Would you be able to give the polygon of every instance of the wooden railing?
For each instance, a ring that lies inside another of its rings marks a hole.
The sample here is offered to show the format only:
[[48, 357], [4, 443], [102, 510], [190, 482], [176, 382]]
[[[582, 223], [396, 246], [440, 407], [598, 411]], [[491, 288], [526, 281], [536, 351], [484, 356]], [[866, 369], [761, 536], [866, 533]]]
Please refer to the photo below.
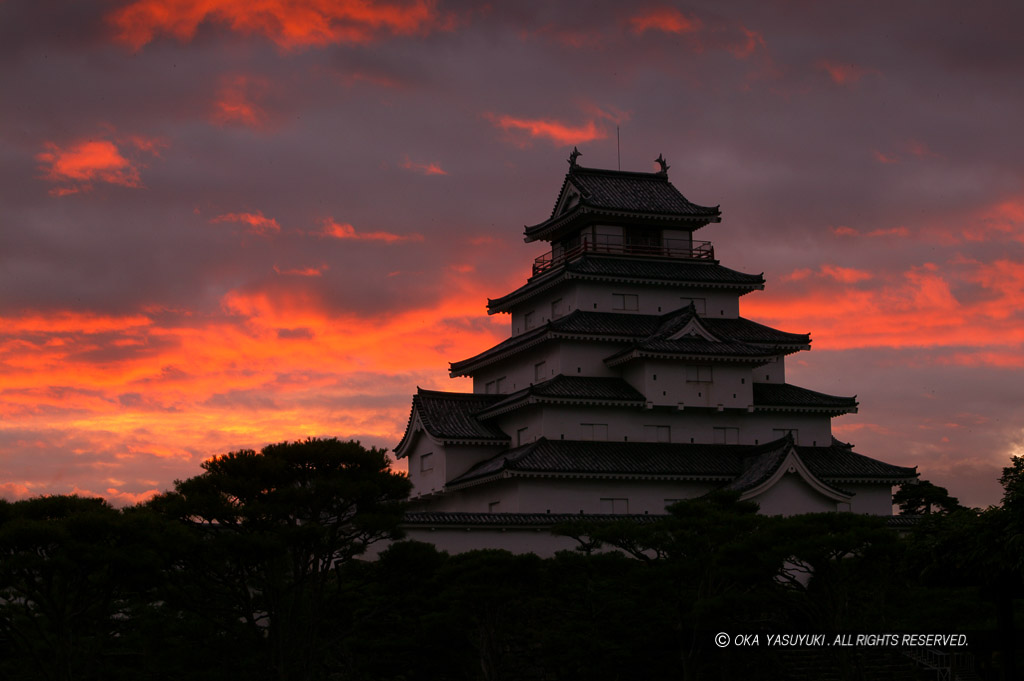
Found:
[[532, 274], [536, 275], [558, 266], [586, 252], [684, 259], [714, 259], [714, 252], [711, 242], [703, 241], [682, 242], [683, 245], [655, 245], [639, 243], [596, 242], [585, 237], [577, 246], [560, 251], [556, 256], [553, 250], [535, 258]]

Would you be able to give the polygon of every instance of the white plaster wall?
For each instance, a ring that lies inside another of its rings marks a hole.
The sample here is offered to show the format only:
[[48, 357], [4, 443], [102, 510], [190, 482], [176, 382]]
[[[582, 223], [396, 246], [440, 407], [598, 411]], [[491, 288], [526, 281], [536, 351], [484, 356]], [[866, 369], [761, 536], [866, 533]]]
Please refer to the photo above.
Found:
[[519, 495], [520, 512], [531, 513], [571, 513], [598, 514], [603, 512], [601, 499], [628, 499], [628, 514], [665, 514], [666, 500], [687, 499], [702, 495], [720, 483], [715, 484], [687, 481], [672, 481], [552, 478], [538, 479], [532, 478], [521, 484]]
[[[653, 441], [646, 426], [668, 426], [672, 443], [698, 443], [709, 444], [717, 442], [715, 428], [736, 428], [736, 444], [758, 445], [775, 440], [784, 435], [775, 430], [794, 430], [797, 444], [808, 446], [827, 446], [831, 444], [831, 420], [827, 415], [783, 412], [750, 412], [745, 409], [686, 408], [682, 410], [672, 407], [639, 408], [562, 405], [534, 405], [497, 417], [496, 421], [500, 428], [512, 437], [515, 447], [517, 430], [527, 427], [526, 441], [532, 442], [541, 437], [551, 440], [584, 440], [597, 439], [638, 442]], [[584, 424], [607, 424], [606, 438], [594, 438], [592, 428]]]
[[521, 510], [520, 497], [521, 482], [515, 479], [503, 479], [489, 483], [448, 492], [438, 497], [419, 501], [418, 505], [413, 506], [413, 511], [426, 510], [444, 512], [486, 513], [490, 511], [492, 503], [499, 502], [493, 512], [512, 513], [527, 512]]
[[892, 486], [887, 484], [852, 484], [836, 482], [836, 486], [847, 491], [855, 493], [850, 510], [856, 513], [865, 514], [887, 516], [892, 514]]
[[782, 515], [786, 516], [805, 513], [826, 512], [849, 509], [843, 508], [838, 508], [835, 501], [822, 495], [807, 484], [797, 473], [787, 473], [772, 487], [760, 495], [752, 499], [760, 505], [760, 513], [767, 515]]
[[636, 360], [627, 364], [622, 377], [645, 395], [648, 401], [657, 406], [707, 407], [746, 408], [752, 404], [752, 371], [749, 366], [720, 364], [708, 365], [711, 370], [711, 382], [687, 380], [689, 364], [659, 360]]

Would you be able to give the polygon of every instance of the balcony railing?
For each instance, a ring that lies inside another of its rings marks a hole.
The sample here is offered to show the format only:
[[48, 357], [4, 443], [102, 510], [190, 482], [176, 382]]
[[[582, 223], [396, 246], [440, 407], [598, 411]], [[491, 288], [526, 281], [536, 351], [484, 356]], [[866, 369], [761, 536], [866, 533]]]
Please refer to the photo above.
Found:
[[533, 265], [533, 274], [536, 275], [556, 267], [586, 252], [681, 259], [714, 260], [714, 250], [710, 241], [680, 241], [676, 244], [655, 245], [647, 243], [596, 242], [588, 238], [583, 238], [578, 245], [567, 249], [561, 249], [556, 255], [554, 250], [537, 257]]

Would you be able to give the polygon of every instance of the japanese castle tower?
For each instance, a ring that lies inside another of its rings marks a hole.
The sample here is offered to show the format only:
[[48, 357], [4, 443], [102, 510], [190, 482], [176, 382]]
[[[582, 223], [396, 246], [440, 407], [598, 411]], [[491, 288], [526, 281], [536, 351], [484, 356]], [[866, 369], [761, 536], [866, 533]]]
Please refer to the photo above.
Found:
[[[734, 489], [772, 515], [836, 510], [891, 516], [891, 486], [916, 478], [916, 471], [865, 457], [831, 436], [831, 419], [858, 410], [856, 398], [824, 394], [785, 382], [785, 357], [810, 347], [810, 335], [777, 330], [740, 316], [740, 297], [765, 287], [763, 275], [742, 273], [720, 265], [710, 242], [693, 238], [696, 231], [721, 220], [720, 208], [692, 204], [669, 182], [666, 162], [659, 156], [660, 172], [646, 173], [585, 168], [578, 164], [575, 150], [549, 219], [525, 229], [525, 242], [549, 241], [551, 250], [533, 261], [532, 275], [522, 287], [488, 302], [487, 312], [511, 315], [511, 337], [491, 348], [450, 364], [451, 377], [473, 377], [473, 393], [417, 390], [407, 428], [394, 453], [408, 461], [413, 507], [406, 526], [412, 536], [444, 545], [517, 547], [511, 530], [537, 529], [579, 514], [664, 514], [666, 505], [719, 488]], [[467, 545], [466, 530], [478, 531]]]

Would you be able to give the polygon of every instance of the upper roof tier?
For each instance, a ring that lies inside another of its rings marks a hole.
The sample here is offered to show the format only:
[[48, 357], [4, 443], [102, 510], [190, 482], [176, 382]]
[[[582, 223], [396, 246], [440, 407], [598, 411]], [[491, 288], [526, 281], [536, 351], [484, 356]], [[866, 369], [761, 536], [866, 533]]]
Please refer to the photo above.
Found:
[[570, 169], [565, 178], [550, 218], [542, 223], [524, 228], [525, 241], [556, 240], [577, 228], [593, 222], [610, 223], [625, 223], [638, 226], [676, 227], [691, 231], [709, 223], [721, 221], [719, 206], [709, 207], [692, 203], [668, 181], [667, 164], [659, 157], [658, 162], [662, 164], [662, 171], [651, 173], [586, 168], [576, 164], [575, 159], [579, 154], [576, 150], [570, 157]]

